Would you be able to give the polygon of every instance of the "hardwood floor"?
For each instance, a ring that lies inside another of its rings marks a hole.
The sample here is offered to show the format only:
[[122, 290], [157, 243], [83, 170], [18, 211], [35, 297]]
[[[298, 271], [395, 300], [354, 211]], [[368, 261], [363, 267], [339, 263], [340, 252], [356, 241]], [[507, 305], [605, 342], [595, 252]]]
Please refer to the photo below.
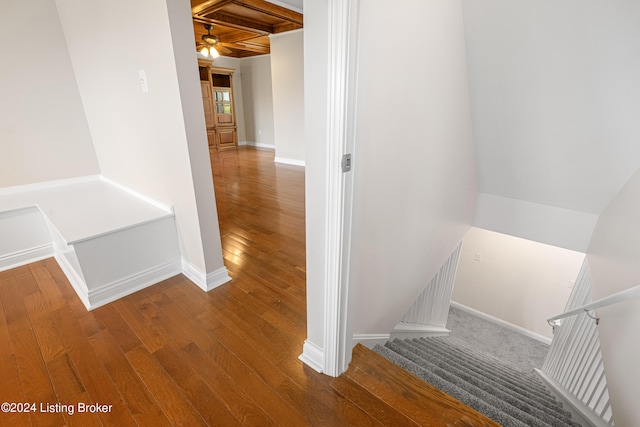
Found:
[[[338, 378], [326, 377], [304, 366], [298, 359], [306, 332], [305, 301], [304, 175], [300, 168], [275, 167], [272, 152], [243, 148], [211, 154], [225, 262], [233, 281], [206, 293], [180, 275], [88, 313], [53, 258], [0, 273], [0, 372], [2, 376], [0, 402], [36, 404], [31, 413], [0, 412], [0, 425], [23, 426], [100, 426], [205, 426], [306, 426], [454, 425], [463, 426], [496, 425], [442, 393], [426, 385], [365, 348], [357, 346], [349, 372]], [[102, 405], [82, 412], [80, 403]]]

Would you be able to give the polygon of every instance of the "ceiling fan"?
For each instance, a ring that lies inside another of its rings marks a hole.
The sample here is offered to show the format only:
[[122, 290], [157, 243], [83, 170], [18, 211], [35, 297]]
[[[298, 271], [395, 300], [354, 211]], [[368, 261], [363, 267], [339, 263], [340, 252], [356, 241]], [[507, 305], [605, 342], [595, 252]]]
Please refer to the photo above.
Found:
[[204, 28], [207, 30], [207, 34], [201, 36], [202, 42], [197, 44], [197, 49], [205, 56], [214, 58], [219, 56], [219, 54], [229, 54], [232, 52], [220, 44], [219, 41], [218, 36], [210, 34], [211, 29], [212, 31], [213, 25], [211, 24], [204, 24]]

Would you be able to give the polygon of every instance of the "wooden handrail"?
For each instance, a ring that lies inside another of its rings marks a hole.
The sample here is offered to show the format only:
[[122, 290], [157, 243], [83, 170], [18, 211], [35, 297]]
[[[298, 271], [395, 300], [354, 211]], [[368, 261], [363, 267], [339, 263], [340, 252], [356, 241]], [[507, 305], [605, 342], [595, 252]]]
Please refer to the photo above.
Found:
[[550, 324], [554, 321], [557, 320], [593, 310], [599, 308], [635, 298], [640, 298], [640, 285], [636, 285], [636, 286], [600, 299], [594, 302], [582, 306], [547, 319]]

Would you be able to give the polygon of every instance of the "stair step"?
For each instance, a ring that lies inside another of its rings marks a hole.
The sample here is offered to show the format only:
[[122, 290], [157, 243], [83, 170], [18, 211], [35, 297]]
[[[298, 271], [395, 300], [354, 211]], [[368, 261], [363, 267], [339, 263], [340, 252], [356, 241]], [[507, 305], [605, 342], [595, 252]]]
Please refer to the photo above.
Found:
[[410, 342], [405, 341], [397, 343], [400, 346], [415, 354], [423, 360], [427, 360], [437, 367], [448, 373], [451, 373], [461, 380], [486, 392], [510, 405], [544, 420], [549, 424], [563, 426], [570, 420], [570, 414], [557, 407], [549, 407], [544, 404], [553, 399], [550, 394], [537, 398], [525, 395], [520, 392], [508, 389], [505, 389], [495, 382], [491, 376], [486, 376], [482, 373], [473, 373], [466, 371], [458, 365], [460, 363], [450, 363], [438, 356], [434, 356], [425, 352]]
[[377, 345], [374, 350], [391, 361], [505, 426], [580, 427], [537, 379], [533, 374], [520, 371], [508, 365], [491, 355], [467, 347], [446, 337], [434, 337], [407, 340], [394, 339], [383, 346]]
[[[409, 422], [401, 425], [437, 426], [446, 425], [470, 425], [482, 427], [500, 427], [495, 422], [445, 393], [408, 372], [379, 354], [359, 344], [354, 348], [352, 360], [349, 369], [342, 375], [354, 383], [361, 386], [390, 407], [404, 416]], [[398, 425], [397, 420], [389, 425]]]
[[445, 363], [454, 364], [461, 369], [473, 375], [478, 375], [486, 377], [490, 375], [494, 377], [489, 379], [504, 388], [529, 398], [538, 399], [542, 401], [545, 406], [555, 410], [562, 408], [561, 404], [555, 400], [534, 376], [527, 375], [516, 378], [504, 372], [497, 366], [485, 364], [482, 359], [463, 356], [458, 352], [453, 349], [437, 345], [429, 345], [436, 343], [420, 340], [414, 340], [410, 343], [419, 347], [419, 348], [432, 354], [436, 357], [440, 357]]
[[394, 363], [426, 382], [454, 397], [475, 410], [485, 415], [489, 418], [503, 426], [516, 427], [526, 427], [527, 424], [516, 419], [504, 412], [451, 383], [434, 374], [408, 359], [403, 357], [389, 348], [377, 345], [374, 350]]

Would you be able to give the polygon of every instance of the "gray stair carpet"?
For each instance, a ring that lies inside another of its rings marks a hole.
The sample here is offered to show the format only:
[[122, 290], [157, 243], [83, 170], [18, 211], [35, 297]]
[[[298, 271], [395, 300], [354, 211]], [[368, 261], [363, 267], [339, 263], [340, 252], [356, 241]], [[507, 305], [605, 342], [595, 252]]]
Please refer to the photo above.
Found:
[[534, 373], [520, 370], [489, 353], [466, 345], [453, 338], [445, 337], [432, 337], [415, 339], [397, 339], [375, 347], [374, 351], [403, 368], [459, 400], [465, 404], [506, 427], [521, 427], [525, 426], [544, 427], [580, 427], [545, 388]]

